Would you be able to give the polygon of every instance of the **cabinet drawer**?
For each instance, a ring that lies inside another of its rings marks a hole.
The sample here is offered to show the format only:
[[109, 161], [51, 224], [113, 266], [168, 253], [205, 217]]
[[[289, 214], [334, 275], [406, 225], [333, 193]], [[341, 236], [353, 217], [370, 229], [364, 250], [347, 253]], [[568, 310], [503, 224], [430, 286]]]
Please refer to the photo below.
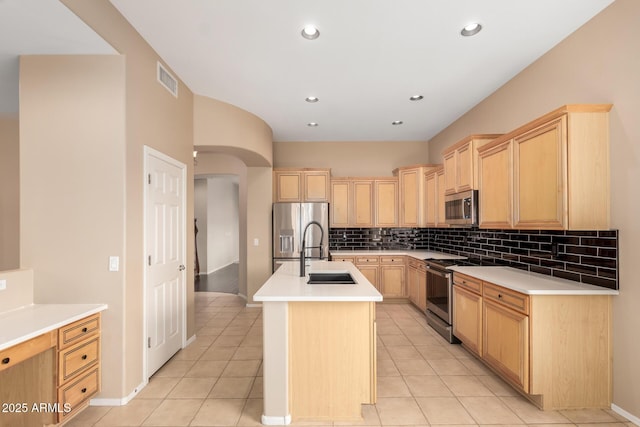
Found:
[[59, 422], [72, 415], [83, 406], [83, 404], [100, 391], [100, 366], [98, 365], [83, 375], [63, 386], [58, 389], [58, 399], [61, 409], [70, 409], [70, 412], [60, 412]]
[[100, 330], [100, 315], [98, 313], [80, 320], [60, 328], [58, 334], [58, 348], [61, 349], [65, 348], [99, 332]]
[[45, 351], [55, 346], [55, 330], [41, 335], [1, 351], [0, 352], [0, 371], [7, 369], [37, 354]]
[[361, 264], [378, 264], [379, 262], [379, 257], [377, 256], [367, 256], [365, 257], [357, 257], [356, 260], [356, 265]]
[[483, 297], [490, 300], [524, 314], [529, 314], [529, 298], [527, 295], [486, 282], [483, 283]]
[[331, 257], [332, 261], [343, 262], [350, 262], [355, 264], [355, 258], [351, 257]]
[[415, 258], [411, 257], [408, 257], [408, 263], [409, 267], [414, 268], [420, 268], [421, 265], [424, 265], [424, 262]]
[[401, 255], [397, 255], [395, 256], [380, 256], [380, 263], [383, 264], [403, 264], [404, 266], [405, 261], [405, 257]]
[[456, 272], [454, 274], [454, 284], [478, 294], [482, 294], [482, 281], [476, 278]]
[[90, 366], [98, 362], [100, 351], [100, 337], [96, 336], [59, 352], [59, 359], [58, 357], [59, 369], [58, 384], [61, 385]]

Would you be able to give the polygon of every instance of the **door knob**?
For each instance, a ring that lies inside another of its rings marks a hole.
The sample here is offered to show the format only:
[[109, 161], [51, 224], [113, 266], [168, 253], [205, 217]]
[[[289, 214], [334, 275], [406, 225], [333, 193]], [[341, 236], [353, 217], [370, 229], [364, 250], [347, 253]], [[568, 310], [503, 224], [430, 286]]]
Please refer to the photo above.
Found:
[[180, 265], [178, 268], [179, 271], [183, 271], [187, 268], [183, 265]]

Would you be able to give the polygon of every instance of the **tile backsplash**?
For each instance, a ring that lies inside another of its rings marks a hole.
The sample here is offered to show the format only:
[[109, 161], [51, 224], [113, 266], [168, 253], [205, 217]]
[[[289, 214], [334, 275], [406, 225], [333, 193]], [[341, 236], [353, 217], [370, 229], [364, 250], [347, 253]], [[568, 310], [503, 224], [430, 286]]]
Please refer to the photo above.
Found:
[[454, 228], [334, 228], [330, 230], [329, 243], [331, 251], [346, 250], [391, 250], [406, 249], [429, 250], [454, 254], [468, 257], [471, 263], [479, 265], [502, 265], [618, 290], [618, 230], [596, 231], [515, 230], [496, 230]]

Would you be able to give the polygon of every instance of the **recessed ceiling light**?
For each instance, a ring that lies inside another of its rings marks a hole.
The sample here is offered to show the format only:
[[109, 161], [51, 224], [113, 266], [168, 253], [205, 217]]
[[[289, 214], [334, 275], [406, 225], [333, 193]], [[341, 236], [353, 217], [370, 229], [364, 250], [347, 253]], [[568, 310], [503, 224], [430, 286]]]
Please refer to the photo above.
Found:
[[310, 96], [306, 98], [305, 97], [305, 101], [310, 103], [314, 103], [319, 101], [319, 98], [318, 98], [314, 96]]
[[403, 123], [403, 121], [399, 120], [395, 120], [397, 121], [394, 121], [393, 120], [392, 125], [402, 125]]
[[421, 95], [415, 95], [408, 98], [412, 101], [418, 101], [423, 99], [423, 96]]
[[313, 40], [319, 37], [320, 33], [318, 29], [315, 26], [311, 25], [307, 25], [302, 29], [301, 34], [304, 38], [309, 40]]
[[307, 126], [312, 127], [317, 127], [318, 125], [318, 123], [314, 122], [311, 122], [307, 123]]
[[467, 25], [460, 31], [461, 35], [467, 37], [475, 35], [481, 31], [482, 27], [482, 25], [478, 23], [471, 23]]

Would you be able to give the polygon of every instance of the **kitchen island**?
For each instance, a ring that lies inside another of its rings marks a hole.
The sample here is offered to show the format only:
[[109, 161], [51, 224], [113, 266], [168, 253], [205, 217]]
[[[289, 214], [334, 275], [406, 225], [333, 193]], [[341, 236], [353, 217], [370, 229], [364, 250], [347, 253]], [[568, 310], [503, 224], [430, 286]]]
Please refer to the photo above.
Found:
[[263, 349], [264, 408], [261, 422], [266, 425], [288, 424], [293, 420], [341, 421], [361, 419], [361, 405], [376, 403], [376, 347], [375, 302], [382, 301], [382, 296], [351, 262], [313, 261], [307, 269], [307, 273], [332, 271], [347, 272], [355, 279], [356, 284], [307, 284], [309, 274], [299, 278], [299, 262], [286, 262], [271, 276], [254, 296], [254, 300], [263, 302]]

